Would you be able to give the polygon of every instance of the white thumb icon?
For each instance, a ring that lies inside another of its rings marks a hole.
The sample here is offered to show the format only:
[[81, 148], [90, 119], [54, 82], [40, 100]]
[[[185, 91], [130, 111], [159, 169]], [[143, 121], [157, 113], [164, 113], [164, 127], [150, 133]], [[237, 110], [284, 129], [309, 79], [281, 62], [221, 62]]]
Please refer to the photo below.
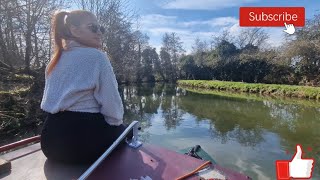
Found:
[[312, 177], [312, 173], [314, 160], [312, 159], [302, 159], [302, 150], [300, 145], [297, 145], [296, 148], [296, 153], [291, 162], [289, 162], [289, 171], [290, 177], [295, 178], [310, 178]]

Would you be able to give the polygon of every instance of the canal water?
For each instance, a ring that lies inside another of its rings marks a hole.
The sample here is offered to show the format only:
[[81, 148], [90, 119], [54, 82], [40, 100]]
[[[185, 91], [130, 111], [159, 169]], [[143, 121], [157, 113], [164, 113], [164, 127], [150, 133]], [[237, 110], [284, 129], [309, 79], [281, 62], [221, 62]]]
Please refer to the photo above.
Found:
[[180, 149], [184, 149], [191, 146], [199, 145], [221, 165], [244, 173], [255, 179], [267, 180], [268, 179], [276, 179], [275, 164], [275, 160], [290, 160], [296, 151], [296, 144], [301, 144], [304, 152], [303, 157], [310, 158], [315, 158], [316, 161], [313, 175], [315, 179], [319, 179], [320, 131], [320, 103], [312, 101], [306, 101], [265, 97], [260, 97], [249, 95], [234, 96], [220, 92], [216, 94], [209, 94], [197, 93], [172, 85], [163, 85], [159, 84], [153, 85], [147, 84], [143, 86], [125, 86], [121, 87], [121, 94], [123, 98], [126, 111], [125, 117], [127, 124], [136, 119], [141, 122], [142, 130], [140, 133], [141, 139], [145, 142], [162, 146], [176, 151]]

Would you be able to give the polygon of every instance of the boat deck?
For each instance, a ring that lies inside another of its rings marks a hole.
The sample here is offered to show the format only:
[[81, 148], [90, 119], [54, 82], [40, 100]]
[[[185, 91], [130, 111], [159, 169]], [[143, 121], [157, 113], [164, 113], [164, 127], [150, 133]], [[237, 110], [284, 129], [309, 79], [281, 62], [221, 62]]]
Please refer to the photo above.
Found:
[[[89, 166], [74, 166], [62, 164], [50, 161], [49, 162], [40, 149], [40, 143], [36, 143], [36, 144], [14, 151], [8, 153], [0, 156], [0, 158], [5, 160], [16, 159], [11, 161], [11, 165], [12, 169], [9, 173], [0, 174], [0, 179], [7, 180], [46, 180], [44, 179], [53, 180], [66, 180], [77, 179]], [[23, 157], [19, 157], [23, 155]]]
[[[173, 180], [192, 171], [201, 165], [205, 163], [205, 161], [201, 160], [156, 146], [148, 144], [144, 144], [137, 149], [130, 148], [129, 146], [123, 146], [116, 151], [111, 153], [91, 174], [88, 179], [96, 180], [103, 179], [126, 180], [139, 180], [143, 177], [149, 177], [153, 180]], [[63, 180], [78, 179], [89, 167], [89, 165], [68, 165], [50, 161], [45, 157], [40, 148], [40, 143], [35, 144], [19, 149], [0, 156], [1, 159], [11, 160], [11, 164], [12, 168], [10, 172], [0, 175], [0, 179], [9, 180], [40, 180], [44, 179], [53, 180]], [[222, 180], [226, 179], [231, 180], [248, 180], [250, 178], [240, 173], [218, 166], [220, 165], [212, 164], [208, 170], [200, 173], [200, 176], [204, 178], [208, 177]], [[200, 180], [199, 174], [185, 179], [189, 180]], [[26, 156], [19, 157], [24, 154]]]

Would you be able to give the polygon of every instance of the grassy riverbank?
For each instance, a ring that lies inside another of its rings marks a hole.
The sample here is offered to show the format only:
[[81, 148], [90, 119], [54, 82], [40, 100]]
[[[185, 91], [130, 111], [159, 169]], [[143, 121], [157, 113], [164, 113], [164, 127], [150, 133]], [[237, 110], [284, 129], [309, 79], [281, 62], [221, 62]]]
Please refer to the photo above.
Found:
[[313, 99], [320, 100], [320, 87], [297, 86], [287, 85], [269, 84], [249, 83], [235, 82], [219, 81], [197, 80], [179, 80], [177, 85], [194, 88], [199, 88], [205, 90], [219, 90], [237, 92], [242, 92], [260, 94], [276, 96], [291, 97], [295, 97], [309, 99]]
[[281, 104], [285, 104], [300, 105], [309, 107], [313, 107], [320, 108], [320, 104], [318, 100], [305, 99], [289, 97], [268, 96], [263, 95], [254, 93], [256, 94], [241, 92], [236, 92], [227, 91], [211, 90], [207, 90], [203, 89], [186, 87], [181, 87], [184, 89], [190, 92], [197, 93], [195, 94], [200, 94], [218, 96], [225, 98], [237, 99], [241, 99], [249, 101], [262, 101], [266, 100], [270, 102], [273, 102]]

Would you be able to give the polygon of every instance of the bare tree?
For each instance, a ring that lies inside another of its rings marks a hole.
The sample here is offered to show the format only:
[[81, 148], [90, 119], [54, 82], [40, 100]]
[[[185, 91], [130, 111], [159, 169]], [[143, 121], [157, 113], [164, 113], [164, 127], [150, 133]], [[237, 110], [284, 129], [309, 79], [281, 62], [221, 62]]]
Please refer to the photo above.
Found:
[[112, 63], [118, 80], [128, 82], [134, 81], [134, 79], [140, 79], [139, 75], [137, 72], [140, 67], [139, 63], [141, 62], [141, 53], [148, 39], [145, 35], [138, 31], [132, 31], [132, 22], [135, 16], [135, 12], [131, 10], [128, 10], [128, 5], [127, 1], [123, 0], [91, 0], [87, 1], [81, 0], [74, 0], [78, 7], [93, 12], [97, 17], [101, 24], [106, 27], [107, 31], [104, 35], [104, 48], [107, 52], [110, 58]]
[[209, 51], [208, 47], [208, 43], [206, 41], [202, 41], [198, 38], [196, 38], [194, 43], [195, 43], [193, 47], [192, 45], [192, 54], [194, 55], [194, 59], [197, 65], [201, 67], [205, 64], [205, 57], [206, 55]]
[[219, 44], [224, 41], [231, 42], [232, 42], [233, 39], [236, 39], [231, 35], [229, 30], [225, 30], [220, 34], [212, 37], [212, 39], [210, 43], [210, 50], [212, 50]]
[[51, 15], [53, 11], [62, 5], [62, 1], [58, 0], [3, 0], [0, 5], [0, 13], [2, 18], [0, 20], [0, 62], [9, 66], [13, 69], [16, 67], [24, 67], [28, 72], [33, 66], [37, 68], [46, 64], [41, 62], [48, 61], [50, 49], [49, 49], [48, 45], [50, 41], [49, 32], [50, 27], [49, 25]]
[[206, 52], [210, 49], [208, 49], [208, 44], [205, 40], [201, 41], [198, 36], [195, 40], [194, 45], [192, 47], [192, 53], [195, 54], [199, 52]]
[[269, 35], [261, 28], [247, 28], [242, 30], [235, 43], [237, 44], [239, 48], [243, 48], [248, 45], [253, 45], [259, 47], [264, 44], [269, 37]]
[[175, 80], [178, 78], [177, 73], [179, 71], [178, 66], [178, 57], [179, 59], [184, 51], [185, 53], [185, 51], [182, 46], [182, 42], [179, 36], [174, 32], [172, 33], [165, 33], [162, 39], [162, 50], [160, 51], [163, 51], [162, 56], [160, 52], [160, 56], [163, 57], [167, 57], [163, 55], [167, 53], [170, 55], [170, 64], [167, 64], [165, 65], [171, 67], [168, 69], [172, 69], [171, 74], [171, 80]]

